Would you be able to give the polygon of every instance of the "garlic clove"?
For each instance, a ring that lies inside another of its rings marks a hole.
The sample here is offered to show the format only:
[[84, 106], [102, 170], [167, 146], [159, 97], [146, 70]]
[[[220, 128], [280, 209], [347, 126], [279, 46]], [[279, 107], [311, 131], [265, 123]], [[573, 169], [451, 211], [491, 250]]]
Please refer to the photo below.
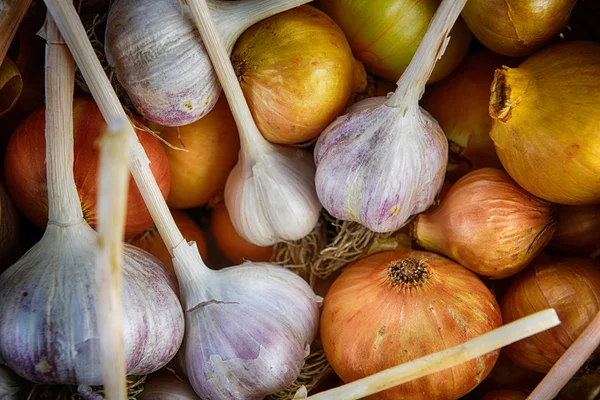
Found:
[[284, 240], [297, 240], [307, 235], [315, 227], [320, 214], [321, 206], [316, 195], [314, 183], [315, 169], [311, 154], [302, 149], [275, 145], [266, 145], [267, 151], [259, 156], [247, 155], [242, 151], [240, 160], [229, 176], [225, 189], [225, 202], [235, 229], [244, 239], [258, 246], [269, 246]]

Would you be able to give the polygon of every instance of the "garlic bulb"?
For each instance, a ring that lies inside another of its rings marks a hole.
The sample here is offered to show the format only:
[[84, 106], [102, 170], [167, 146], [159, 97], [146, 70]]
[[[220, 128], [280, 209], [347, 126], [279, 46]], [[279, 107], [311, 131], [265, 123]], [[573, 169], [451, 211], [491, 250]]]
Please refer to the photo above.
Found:
[[432, 205], [443, 183], [448, 154], [447, 139], [439, 125], [431, 115], [419, 107], [419, 100], [437, 59], [441, 56], [450, 39], [446, 39], [466, 0], [456, 0], [442, 3], [412, 61], [398, 82], [397, 90], [388, 98], [383, 97], [368, 99], [358, 103], [347, 114], [336, 119], [322, 134], [317, 143], [314, 155], [317, 168], [315, 181], [319, 199], [327, 211], [339, 219], [359, 222], [375, 232], [392, 232], [402, 227], [412, 215], [422, 212]]
[[[49, 221], [43, 237], [16, 263], [0, 275], [0, 360], [22, 377], [34, 382], [53, 384], [75, 384], [98, 385], [103, 383], [97, 327], [96, 257], [98, 234], [84, 221], [73, 173], [73, 124], [72, 113], [74, 65], [62, 53], [69, 50], [49, 33], [47, 46], [46, 87], [46, 139], [49, 212]], [[142, 250], [125, 244], [122, 280], [125, 350], [127, 373], [135, 375], [153, 372], [164, 365], [175, 355], [182, 341], [184, 320], [180, 304], [174, 290], [174, 283], [157, 259]]]
[[188, 382], [182, 380], [170, 373], [167, 376], [165, 371], [165, 375], [149, 377], [144, 386], [144, 390], [138, 397], [139, 400], [197, 400], [199, 399]]
[[[137, 109], [149, 120], [167, 126], [179, 126], [189, 124], [201, 118], [213, 108], [220, 94], [220, 86], [202, 42], [189, 13], [189, 8], [184, 2], [177, 0], [117, 0], [111, 7], [107, 22], [105, 56], [115, 70], [118, 80], [125, 89]], [[219, 32], [230, 54], [237, 39], [246, 29], [255, 23], [270, 16], [310, 1], [306, 0], [239, 0], [234, 2], [211, 0], [210, 6], [219, 28]]]

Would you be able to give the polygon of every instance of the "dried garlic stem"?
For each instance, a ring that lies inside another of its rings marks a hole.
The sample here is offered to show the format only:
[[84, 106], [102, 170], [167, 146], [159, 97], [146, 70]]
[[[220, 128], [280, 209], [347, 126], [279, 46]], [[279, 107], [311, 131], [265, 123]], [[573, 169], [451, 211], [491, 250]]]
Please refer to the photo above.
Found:
[[529, 396], [528, 399], [533, 400], [542, 400], [555, 398], [561, 390], [598, 347], [600, 344], [600, 311], [583, 332], [554, 365], [543, 379]]
[[296, 395], [295, 399], [319, 400], [350, 400], [359, 399], [390, 388], [413, 380], [451, 367], [483, 355], [507, 345], [551, 328], [560, 324], [558, 317], [554, 309], [546, 309], [510, 323], [457, 346], [381, 371], [373, 375], [339, 387], [306, 398], [300, 393]]
[[11, 43], [13, 38], [16, 33], [19, 26], [29, 7], [33, 0], [0, 0], [0, 64], [2, 63]]
[[125, 400], [127, 391], [126, 384], [126, 367], [123, 332], [121, 277], [121, 268], [123, 260], [123, 242], [129, 179], [128, 158], [133, 138], [125, 129], [129, 122], [123, 119], [118, 126], [110, 126], [109, 131], [102, 140], [100, 159], [98, 218], [99, 247], [97, 255], [97, 310], [102, 369], [106, 396], [108, 400]]

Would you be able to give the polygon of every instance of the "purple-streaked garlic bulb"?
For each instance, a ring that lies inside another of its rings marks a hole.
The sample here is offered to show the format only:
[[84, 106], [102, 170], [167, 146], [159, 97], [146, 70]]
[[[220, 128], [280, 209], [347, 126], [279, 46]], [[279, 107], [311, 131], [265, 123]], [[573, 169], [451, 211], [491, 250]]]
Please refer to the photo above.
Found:
[[315, 181], [318, 197], [324, 208], [338, 219], [356, 221], [376, 232], [392, 232], [406, 224], [411, 216], [419, 213], [430, 207], [443, 184], [448, 154], [447, 139], [437, 121], [418, 104], [426, 83], [437, 61], [441, 56], [449, 40], [448, 35], [467, 0], [457, 0], [440, 6], [425, 36], [409, 66], [399, 80], [397, 90], [387, 97], [369, 99], [357, 104], [327, 127], [317, 141], [314, 156], [317, 169]]

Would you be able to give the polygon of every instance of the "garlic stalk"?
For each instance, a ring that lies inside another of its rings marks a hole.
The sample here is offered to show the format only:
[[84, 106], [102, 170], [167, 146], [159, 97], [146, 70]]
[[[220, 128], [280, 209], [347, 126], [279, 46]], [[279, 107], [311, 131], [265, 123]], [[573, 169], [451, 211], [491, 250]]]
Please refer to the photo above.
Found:
[[[105, 50], [108, 62], [115, 70], [118, 80], [125, 89], [136, 108], [149, 120], [166, 126], [181, 126], [197, 121], [211, 110], [217, 101], [221, 89], [205, 49], [191, 18], [188, 6], [180, 0], [117, 0], [111, 7], [107, 22]], [[210, 7], [217, 21], [220, 33], [230, 54], [237, 39], [248, 27], [270, 16], [311, 1], [307, 0], [240, 0], [236, 1], [210, 0]]]
[[[56, 29], [50, 18], [47, 23], [46, 70], [46, 151], [49, 205], [49, 221], [43, 237], [16, 263], [0, 275], [0, 360], [19, 375], [33, 382], [52, 384], [71, 384], [100, 385], [103, 381], [100, 358], [98, 326], [95, 263], [98, 235], [84, 220], [73, 174], [73, 124], [72, 109], [74, 82], [74, 64], [64, 43], [60, 42]], [[184, 320], [171, 278], [155, 258], [140, 249], [126, 245], [123, 266], [123, 307], [126, 368], [129, 374], [146, 374], [161, 368], [174, 356], [182, 341]]]
[[392, 232], [404, 226], [410, 217], [425, 210], [433, 204], [436, 195], [442, 187], [448, 156], [448, 145], [446, 137], [436, 120], [428, 113], [419, 107], [419, 100], [436, 62], [442, 55], [450, 39], [446, 38], [467, 0], [445, 0], [439, 7], [413, 59], [397, 83], [397, 90], [388, 98], [384, 97], [372, 98], [358, 103], [326, 128], [317, 142], [314, 155], [317, 167], [316, 178], [316, 189], [320, 200], [326, 210], [338, 219], [356, 221], [376, 232]]
[[33, 0], [0, 0], [0, 63], [1, 65], [10, 46], [20, 24]]
[[[260, 399], [289, 385], [298, 375], [309, 346], [316, 335], [319, 315], [316, 295], [305, 281], [290, 271], [273, 264], [248, 262], [241, 265], [216, 271], [208, 269], [201, 258], [195, 243], [187, 243], [177, 228], [151, 173], [143, 149], [136, 140], [129, 167], [167, 248], [171, 252], [180, 287], [180, 294], [186, 317], [186, 332], [182, 350], [187, 372], [194, 389], [200, 397], [213, 400], [228, 399]], [[126, 115], [97, 58], [73, 7], [68, 0], [44, 0], [71, 50], [93, 95], [107, 122], [119, 121]], [[134, 135], [133, 128], [128, 124], [129, 135]]]

